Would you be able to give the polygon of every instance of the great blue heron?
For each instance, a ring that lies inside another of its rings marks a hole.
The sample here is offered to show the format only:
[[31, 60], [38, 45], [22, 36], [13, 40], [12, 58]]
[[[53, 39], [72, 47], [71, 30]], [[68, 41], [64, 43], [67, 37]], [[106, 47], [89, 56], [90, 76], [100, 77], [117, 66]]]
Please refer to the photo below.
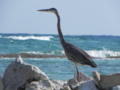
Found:
[[57, 9], [53, 8], [49, 8], [51, 9], [45, 9], [39, 10], [37, 11], [48, 12], [54, 13], [57, 17], [57, 27], [60, 40], [63, 47], [66, 55], [68, 59], [69, 60], [73, 62], [74, 63], [76, 72], [75, 71], [74, 77], [76, 77], [76, 80], [79, 81], [79, 77], [78, 79], [79, 75], [78, 68], [77, 69], [77, 64], [84, 65], [88, 65], [92, 67], [97, 67], [97, 66], [92, 59], [86, 52], [79, 48], [78, 48], [75, 46], [65, 41], [61, 30], [60, 19], [59, 13], [58, 13]]

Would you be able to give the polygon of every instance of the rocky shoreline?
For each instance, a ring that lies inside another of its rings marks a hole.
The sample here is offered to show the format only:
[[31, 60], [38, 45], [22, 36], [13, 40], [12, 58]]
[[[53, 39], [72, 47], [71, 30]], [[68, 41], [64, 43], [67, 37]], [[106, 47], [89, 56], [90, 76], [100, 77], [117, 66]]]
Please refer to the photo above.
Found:
[[[66, 56], [62, 55], [60, 56], [61, 55], [56, 55], [42, 54], [36, 54], [24, 53], [20, 53], [20, 55], [24, 58], [65, 58]], [[14, 58], [19, 54], [0, 54], [0, 58]]]
[[60, 80], [52, 80], [42, 71], [37, 67], [36, 66], [25, 63], [21, 57], [22, 56], [18, 56], [15, 61], [14, 61], [9, 65], [8, 66], [4, 73], [3, 77], [0, 77], [0, 90], [120, 90], [120, 74], [108, 75], [101, 75], [100, 73], [96, 72], [93, 73], [93, 78], [91, 77], [89, 77], [83, 73], [80, 72], [80, 78], [79, 82], [76, 82], [74, 78], [69, 80], [64, 81]]
[[[64, 55], [57, 55], [43, 54], [36, 54], [32, 53], [34, 54], [30, 53], [19, 53], [19, 56], [20, 55], [24, 58], [66, 58], [66, 56]], [[0, 54], [0, 58], [15, 58], [18, 54], [13, 54], [15, 53], [11, 54]], [[94, 59], [102, 59], [106, 58], [115, 59], [113, 58], [117, 59], [120, 59], [120, 56], [109, 56], [102, 58], [104, 57], [94, 57], [90, 56]]]

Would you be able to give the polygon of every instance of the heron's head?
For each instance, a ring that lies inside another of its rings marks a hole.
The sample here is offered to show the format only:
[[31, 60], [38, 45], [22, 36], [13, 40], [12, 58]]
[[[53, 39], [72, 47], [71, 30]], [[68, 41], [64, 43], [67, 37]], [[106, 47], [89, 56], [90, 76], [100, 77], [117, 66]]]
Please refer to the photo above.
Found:
[[50, 9], [44, 9], [38, 10], [36, 11], [44, 12], [57, 13], [57, 9], [53, 8], [48, 8]]

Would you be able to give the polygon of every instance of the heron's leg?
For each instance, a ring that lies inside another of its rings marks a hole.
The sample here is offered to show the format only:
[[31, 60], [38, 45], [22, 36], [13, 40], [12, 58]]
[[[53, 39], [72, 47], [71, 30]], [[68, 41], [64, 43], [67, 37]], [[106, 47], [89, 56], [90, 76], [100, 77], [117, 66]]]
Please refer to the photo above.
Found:
[[77, 82], [76, 76], [77, 78], [76, 66], [77, 65], [73, 64], [74, 68], [73, 66], [74, 74], [74, 78]]
[[78, 68], [76, 64], [75, 63], [76, 73], [76, 79], [79, 83], [80, 80], [80, 77]]
[[74, 77], [75, 81], [79, 82], [79, 76], [80, 78], [79, 74], [79, 71], [77, 66], [78, 65], [74, 63]]
[[74, 78], [77, 83], [78, 81], [79, 83], [80, 79], [79, 77], [80, 77], [78, 68], [76, 63], [73, 63], [74, 68], [73, 66], [74, 74]]

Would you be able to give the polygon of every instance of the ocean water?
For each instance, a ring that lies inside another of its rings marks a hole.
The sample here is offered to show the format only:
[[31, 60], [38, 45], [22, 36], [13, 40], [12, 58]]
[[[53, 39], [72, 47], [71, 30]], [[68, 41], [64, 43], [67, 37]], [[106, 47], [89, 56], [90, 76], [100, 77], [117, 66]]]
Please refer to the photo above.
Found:
[[[96, 57], [92, 60], [94, 60], [98, 66], [97, 68], [92, 68], [88, 66], [79, 66], [79, 71], [83, 72], [90, 76], [91, 76], [93, 71], [97, 71], [103, 74], [108, 74], [119, 73], [120, 71], [120, 36], [103, 36], [86, 35], [82, 35], [80, 36], [65, 36], [65, 40], [84, 50], [90, 55], [93, 57]], [[64, 52], [62, 47], [59, 41], [59, 37], [56, 35], [49, 35], [31, 34], [0, 34], [0, 54], [12, 54], [27, 53], [40, 54], [59, 55], [64, 55]], [[38, 67], [46, 73], [52, 79], [66, 80], [73, 77], [73, 68], [72, 63], [67, 60], [67, 58], [23, 58], [26, 63], [32, 64]], [[14, 58], [0, 58], [0, 74], [3, 75], [5, 70], [9, 64], [10, 63], [16, 59]], [[109, 57], [114, 57], [112, 58]]]

